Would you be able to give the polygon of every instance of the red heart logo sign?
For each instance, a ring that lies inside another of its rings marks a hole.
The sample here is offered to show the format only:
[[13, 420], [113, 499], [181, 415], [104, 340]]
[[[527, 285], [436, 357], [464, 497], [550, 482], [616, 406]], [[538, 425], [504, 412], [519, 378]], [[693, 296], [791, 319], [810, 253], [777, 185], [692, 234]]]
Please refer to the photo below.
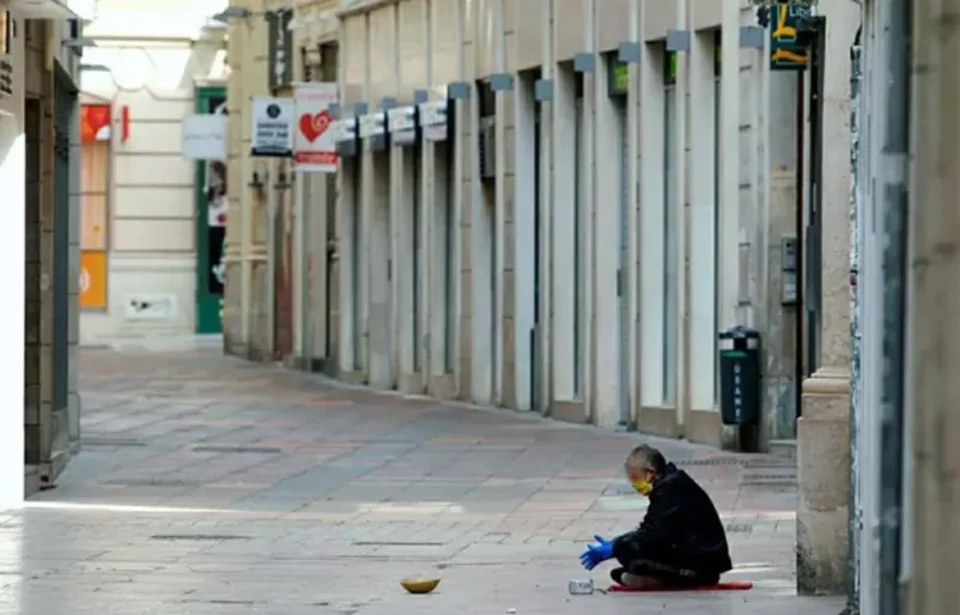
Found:
[[307, 113], [301, 115], [299, 122], [299, 126], [302, 133], [308, 141], [312, 143], [327, 130], [331, 123], [330, 114], [326, 109], [314, 115]]

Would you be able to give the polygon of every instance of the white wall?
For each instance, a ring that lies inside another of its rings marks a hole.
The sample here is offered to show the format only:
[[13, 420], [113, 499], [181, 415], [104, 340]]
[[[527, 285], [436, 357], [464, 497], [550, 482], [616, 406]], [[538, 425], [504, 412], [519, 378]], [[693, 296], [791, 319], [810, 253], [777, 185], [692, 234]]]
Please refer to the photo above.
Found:
[[[196, 275], [195, 164], [180, 155], [180, 123], [183, 116], [194, 112], [195, 86], [222, 82], [224, 73], [223, 30], [204, 30], [200, 28], [225, 2], [171, 3], [138, 11], [127, 2], [99, 2], [95, 20], [85, 28], [84, 35], [100, 40], [98, 47], [85, 50], [84, 63], [107, 66], [109, 72], [84, 72], [82, 82], [83, 93], [113, 103], [112, 159], [110, 173], [108, 212], [108, 237], [107, 310], [87, 310], [81, 315], [80, 334], [82, 342], [91, 343], [103, 338], [160, 334], [191, 334], [195, 331]], [[157, 318], [144, 319], [129, 308], [132, 300], [156, 297], [167, 301], [173, 308]], [[129, 139], [122, 140], [120, 119], [123, 106], [129, 109]], [[160, 43], [150, 38], [164, 38]]]
[[[0, 356], [3, 363], [2, 384], [4, 412], [0, 413], [0, 480], [0, 508], [21, 503], [24, 496], [24, 330], [25, 282], [22, 267], [6, 266], [0, 277], [5, 299], [0, 317], [7, 327], [4, 331], [4, 343], [0, 348]], [[5, 221], [0, 242], [7, 263], [21, 263], [25, 252], [24, 218], [25, 196], [25, 140], [22, 123], [23, 113], [24, 53], [22, 36], [13, 39], [12, 54], [0, 58], [13, 65], [13, 96], [0, 94], [0, 186], [5, 206]]]

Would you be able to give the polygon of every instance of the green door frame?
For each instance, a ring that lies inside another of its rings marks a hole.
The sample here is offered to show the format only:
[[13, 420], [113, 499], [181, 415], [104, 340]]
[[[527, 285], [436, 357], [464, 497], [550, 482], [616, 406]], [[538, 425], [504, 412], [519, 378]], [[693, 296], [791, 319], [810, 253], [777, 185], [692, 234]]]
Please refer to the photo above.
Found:
[[[210, 234], [205, 190], [207, 165], [203, 160], [196, 164], [195, 178], [196, 252], [196, 279], [195, 332], [199, 334], [216, 334], [222, 332], [222, 316], [223, 296], [211, 293], [209, 289], [209, 271], [212, 266], [210, 255]], [[226, 88], [213, 86], [196, 88], [195, 109], [197, 113], [208, 113], [212, 101], [226, 98]]]

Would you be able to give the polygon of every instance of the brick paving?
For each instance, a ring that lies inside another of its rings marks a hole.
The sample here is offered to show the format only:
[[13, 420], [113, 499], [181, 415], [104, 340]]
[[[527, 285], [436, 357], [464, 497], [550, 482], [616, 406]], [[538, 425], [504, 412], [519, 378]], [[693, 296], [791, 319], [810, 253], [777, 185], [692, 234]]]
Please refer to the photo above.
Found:
[[[0, 614], [46, 615], [59, 612], [83, 615], [339, 614], [344, 615], [487, 613], [662, 613], [687, 614], [768, 613], [774, 608], [796, 615], [839, 612], [843, 600], [795, 597], [793, 589], [795, 470], [776, 458], [728, 454], [678, 441], [647, 438], [704, 484], [725, 517], [737, 569], [728, 577], [756, 581], [753, 591], [730, 593], [568, 596], [567, 581], [588, 576], [579, 566], [577, 557], [593, 533], [615, 534], [638, 523], [645, 505], [619, 474], [624, 455], [642, 436], [561, 424], [530, 415], [345, 388], [315, 377], [223, 357], [212, 347], [149, 349], [82, 349], [83, 449], [54, 488], [31, 499], [23, 510], [0, 513]], [[435, 594], [410, 597], [397, 585], [401, 577], [423, 574], [443, 579]], [[592, 574], [602, 588], [607, 586], [606, 567]]]

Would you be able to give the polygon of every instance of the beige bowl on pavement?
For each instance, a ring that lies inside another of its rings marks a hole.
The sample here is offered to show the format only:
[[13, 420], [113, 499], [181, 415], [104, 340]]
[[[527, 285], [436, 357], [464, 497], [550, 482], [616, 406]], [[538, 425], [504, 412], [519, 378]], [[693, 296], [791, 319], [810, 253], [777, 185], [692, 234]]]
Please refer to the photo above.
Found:
[[426, 594], [431, 592], [440, 584], [440, 579], [436, 578], [408, 578], [401, 581], [402, 587], [412, 594]]

